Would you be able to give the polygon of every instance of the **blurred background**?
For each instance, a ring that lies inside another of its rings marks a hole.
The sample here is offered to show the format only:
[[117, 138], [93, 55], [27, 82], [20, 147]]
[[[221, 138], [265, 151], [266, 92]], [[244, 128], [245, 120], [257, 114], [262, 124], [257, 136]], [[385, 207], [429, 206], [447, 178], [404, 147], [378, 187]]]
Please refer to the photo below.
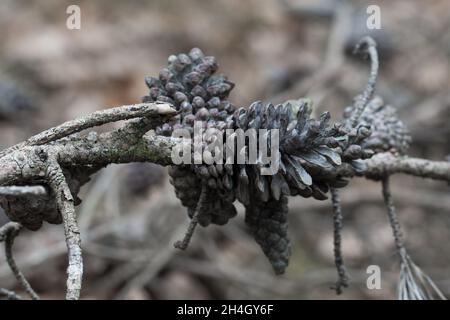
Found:
[[[376, 92], [397, 108], [401, 118], [410, 127], [414, 142], [409, 154], [443, 161], [450, 151], [450, 2], [446, 0], [416, 1], [259, 0], [97, 1], [29, 1], [3, 0], [0, 7], [0, 148], [6, 147], [42, 130], [78, 116], [103, 108], [138, 102], [147, 92], [143, 77], [157, 74], [166, 65], [168, 55], [200, 47], [206, 54], [217, 56], [221, 71], [237, 84], [230, 99], [238, 106], [246, 106], [255, 100], [278, 102], [301, 97], [313, 98], [317, 113], [328, 110], [338, 122], [343, 110], [363, 88], [368, 74], [368, 65], [350, 54], [355, 42], [368, 33], [379, 42], [381, 71]], [[331, 203], [300, 198], [290, 199], [290, 234], [294, 244], [291, 263], [285, 276], [274, 276], [271, 267], [245, 228], [242, 212], [225, 227], [200, 228], [186, 253], [173, 249], [173, 242], [183, 235], [188, 220], [168, 181], [166, 169], [152, 164], [131, 164], [109, 167], [101, 171], [81, 190], [83, 202], [78, 208], [85, 258], [85, 273], [82, 297], [91, 299], [395, 299], [399, 267], [378, 183], [355, 178], [342, 193], [344, 216], [343, 249], [352, 285], [339, 296], [329, 289], [336, 279], [333, 257]], [[392, 179], [392, 188], [410, 254], [417, 264], [433, 278], [444, 294], [450, 297], [450, 190], [447, 184], [398, 175]], [[20, 267], [42, 298], [64, 298], [66, 254], [62, 226], [47, 225], [37, 232], [24, 231], [16, 241], [14, 251]], [[380, 265], [382, 273], [382, 290], [368, 290], [366, 268], [373, 264]], [[366, 9], [372, 3], [381, 7], [381, 30], [366, 29]], [[81, 7], [81, 30], [68, 30], [66, 9], [71, 3]], [[0, 254], [0, 286], [21, 291]], [[0, 211], [0, 226], [8, 220]]]

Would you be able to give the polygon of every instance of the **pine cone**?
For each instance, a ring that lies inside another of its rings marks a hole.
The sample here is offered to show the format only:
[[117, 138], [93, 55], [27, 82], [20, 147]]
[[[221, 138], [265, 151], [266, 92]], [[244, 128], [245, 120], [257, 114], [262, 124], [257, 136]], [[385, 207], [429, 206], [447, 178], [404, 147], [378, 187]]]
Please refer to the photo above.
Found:
[[365, 164], [361, 160], [367, 159], [373, 156], [374, 152], [373, 150], [364, 145], [364, 141], [371, 135], [371, 128], [368, 124], [364, 123], [359, 123], [355, 128], [344, 126], [346, 125], [340, 127], [341, 132], [344, 133], [344, 139], [340, 140], [339, 145], [341, 152], [342, 161], [348, 163], [358, 172], [363, 172], [365, 169]]
[[[326, 199], [329, 185], [323, 174], [325, 170], [341, 164], [341, 151], [339, 147], [339, 140], [345, 138], [346, 131], [341, 130], [339, 125], [329, 127], [330, 114], [326, 113], [322, 114], [319, 120], [310, 119], [311, 109], [311, 103], [307, 100], [299, 100], [294, 104], [290, 102], [276, 107], [271, 104], [265, 106], [260, 102], [253, 103], [248, 110], [241, 108], [235, 112], [234, 119], [236, 127], [244, 130], [251, 129], [279, 129], [280, 155], [279, 171], [274, 175], [261, 175], [260, 170], [261, 165], [248, 165], [240, 166], [236, 179], [237, 198], [244, 204], [249, 204], [249, 188], [255, 189], [262, 201], [279, 200], [281, 196], [298, 195], [305, 197], [312, 196], [320, 201]], [[340, 181], [342, 185], [346, 181]]]
[[[169, 167], [170, 183], [174, 186], [176, 195], [181, 201], [183, 205], [188, 208], [188, 214], [191, 219], [197, 207], [201, 191], [201, 180], [193, 172], [189, 166], [184, 166], [174, 167]], [[205, 203], [201, 206], [202, 210], [198, 215], [199, 225], [206, 226], [212, 223], [219, 225], [226, 224], [230, 218], [236, 216], [237, 212], [233, 204], [233, 201], [228, 201], [221, 196], [215, 189], [209, 188], [208, 189]]]
[[158, 78], [150, 77], [146, 77], [145, 81], [150, 90], [149, 95], [143, 98], [143, 102], [150, 102], [159, 101], [171, 103], [177, 110], [181, 112], [179, 116], [174, 118], [171, 123], [167, 123], [157, 129], [157, 134], [166, 135], [171, 135], [174, 129], [179, 128], [192, 129], [194, 120], [200, 120], [208, 124], [209, 127], [219, 127], [224, 126], [224, 122], [229, 115], [234, 111], [234, 106], [226, 99], [233, 88], [234, 84], [226, 79], [223, 75], [214, 75], [218, 68], [215, 57], [205, 57], [200, 49], [194, 48], [188, 54], [171, 55], [168, 60], [168, 67], [161, 71]]
[[267, 202], [253, 201], [246, 207], [246, 212], [245, 221], [256, 241], [258, 243], [269, 260], [276, 274], [283, 274], [288, 265], [291, 252], [291, 247], [289, 238], [287, 233], [288, 225], [287, 217], [288, 211], [288, 200], [286, 196], [282, 196], [279, 200], [271, 200]]
[[[235, 85], [222, 75], [214, 75], [218, 67], [215, 57], [205, 57], [201, 50], [194, 48], [187, 54], [171, 55], [168, 60], [168, 67], [160, 72], [159, 78], [147, 77], [146, 82], [150, 90], [149, 95], [143, 98], [144, 102], [162, 101], [171, 103], [180, 113], [171, 123], [167, 123], [156, 129], [156, 134], [171, 135], [174, 129], [184, 128], [188, 130], [193, 134], [194, 121], [202, 121], [203, 129], [218, 130], [222, 131], [227, 128], [227, 119], [234, 111], [234, 106], [226, 99]], [[199, 223], [204, 226], [210, 223], [223, 224], [236, 215], [236, 211], [233, 204], [234, 196], [232, 181], [232, 172], [225, 170], [223, 165], [208, 165], [203, 164], [188, 166], [184, 165], [173, 167], [169, 170], [171, 181], [175, 188], [177, 196], [188, 209], [188, 213], [191, 218], [195, 211], [200, 195], [200, 184], [208, 185], [207, 200], [202, 207], [202, 211], [199, 215]], [[204, 139], [207, 140], [207, 134], [204, 130]], [[228, 128], [232, 125], [228, 122]]]
[[222, 225], [227, 224], [228, 220], [236, 216], [237, 212], [234, 205], [233, 206], [233, 201], [230, 201], [220, 195], [218, 191], [214, 189], [208, 188], [207, 193], [207, 198], [206, 202], [202, 205], [202, 211], [198, 215], [198, 220], [199, 224], [203, 226], [207, 226], [211, 223], [218, 225]]
[[[377, 153], [387, 151], [400, 154], [405, 154], [411, 142], [411, 137], [407, 128], [403, 122], [398, 119], [395, 108], [385, 104], [381, 97], [376, 96], [369, 102], [360, 118], [361, 125], [369, 127], [371, 130], [371, 135], [362, 142], [361, 147], [364, 148], [370, 149]], [[347, 107], [344, 113], [344, 118], [348, 119], [353, 111], [353, 107]]]
[[199, 199], [201, 190], [200, 185], [200, 181], [197, 177], [192, 171], [189, 166], [173, 166], [169, 167], [170, 183], [174, 186], [176, 195], [182, 203], [182, 205], [188, 208], [188, 212], [192, 215], [195, 210], [197, 203]]

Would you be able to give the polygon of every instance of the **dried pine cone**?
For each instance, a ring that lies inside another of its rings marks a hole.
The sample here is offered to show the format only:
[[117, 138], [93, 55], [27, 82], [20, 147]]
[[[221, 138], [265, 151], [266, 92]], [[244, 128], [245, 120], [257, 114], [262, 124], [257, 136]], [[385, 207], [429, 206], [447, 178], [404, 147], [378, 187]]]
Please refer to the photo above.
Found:
[[[279, 170], [273, 175], [262, 175], [260, 170], [263, 164], [238, 164], [235, 176], [236, 196], [246, 207], [246, 222], [256, 240], [271, 263], [277, 275], [283, 273], [289, 262], [290, 252], [290, 243], [287, 234], [288, 195], [311, 196], [319, 200], [326, 200], [329, 187], [342, 187], [347, 184], [347, 180], [337, 178], [327, 179], [326, 170], [342, 164], [343, 159], [352, 164], [363, 152], [350, 158], [344, 158], [345, 150], [359, 142], [363, 130], [356, 131], [355, 137], [349, 137], [348, 132], [342, 125], [329, 125], [330, 117], [329, 113], [322, 114], [319, 120], [311, 119], [311, 104], [309, 100], [292, 101], [275, 107], [271, 104], [265, 106], [260, 102], [255, 102], [247, 109], [242, 108], [236, 111], [233, 118], [236, 128], [244, 130], [255, 129], [258, 134], [260, 129], [279, 129], [279, 149], [280, 153]], [[274, 151], [271, 140], [267, 139], [270, 145], [268, 149]], [[244, 149], [236, 152], [248, 152]]]
[[[327, 198], [326, 194], [329, 188], [329, 182], [324, 174], [325, 170], [341, 164], [341, 157], [340, 140], [344, 140], [346, 132], [339, 125], [329, 126], [330, 117], [329, 113], [322, 114], [319, 120], [311, 119], [311, 103], [307, 100], [299, 100], [294, 103], [290, 102], [276, 107], [271, 104], [265, 106], [260, 102], [253, 103], [248, 110], [242, 108], [236, 111], [234, 118], [237, 127], [244, 130], [251, 129], [279, 129], [280, 156], [279, 171], [274, 175], [260, 175], [260, 165], [241, 165], [236, 176], [236, 183], [237, 197], [243, 204], [248, 204], [250, 195], [249, 188], [254, 188], [263, 202], [272, 199], [279, 200], [281, 196], [298, 195], [305, 197], [313, 197], [319, 200], [323, 200]], [[346, 181], [342, 180], [335, 184], [344, 186]]]
[[[201, 191], [201, 180], [194, 174], [189, 166], [184, 166], [174, 167], [169, 167], [170, 183], [174, 186], [176, 195], [181, 201], [183, 205], [188, 208], [188, 214], [190, 218], [192, 218], [198, 203]], [[202, 207], [202, 211], [198, 215], [199, 225], [206, 226], [212, 223], [219, 225], [226, 224], [230, 218], [236, 216], [237, 212], [233, 204], [233, 201], [227, 201], [221, 197], [215, 189], [208, 188], [206, 200], [201, 207]]]
[[[233, 113], [235, 108], [226, 98], [235, 85], [222, 75], [214, 75], [218, 68], [215, 57], [205, 57], [201, 50], [194, 48], [187, 54], [171, 55], [168, 60], [168, 67], [160, 71], [159, 78], [147, 77], [146, 82], [151, 92], [142, 100], [145, 102], [162, 101], [171, 103], [181, 113], [171, 121], [156, 129], [157, 134], [171, 135], [174, 129], [186, 129], [193, 133], [194, 121], [201, 121], [205, 125], [203, 129], [222, 130], [227, 128], [227, 117]], [[223, 224], [236, 215], [236, 211], [233, 204], [234, 196], [232, 182], [232, 172], [225, 170], [222, 165], [202, 165], [178, 166], [170, 168], [171, 182], [175, 188], [177, 196], [188, 209], [191, 218], [197, 205], [200, 196], [199, 185], [204, 184], [208, 185], [207, 200], [202, 207], [202, 211], [199, 215], [199, 223], [204, 226], [210, 223]], [[203, 137], [207, 138], [205, 132]]]
[[207, 195], [206, 202], [202, 205], [203, 210], [198, 214], [198, 221], [200, 225], [205, 226], [209, 225], [211, 223], [219, 225], [223, 225], [227, 223], [229, 219], [234, 217], [238, 214], [232, 201], [230, 201], [224, 197], [216, 190], [209, 188], [207, 190], [208, 197]]
[[276, 274], [283, 274], [288, 265], [291, 252], [290, 240], [287, 233], [288, 225], [287, 215], [288, 213], [288, 200], [286, 196], [282, 196], [279, 200], [271, 200], [267, 202], [253, 201], [246, 207], [245, 217], [245, 221], [256, 241], [261, 247], [264, 253], [269, 260]]
[[[376, 153], [389, 151], [390, 152], [401, 154], [405, 154], [411, 142], [411, 137], [408, 130], [403, 122], [398, 119], [395, 108], [385, 104], [381, 97], [376, 96], [369, 102], [360, 118], [361, 125], [364, 125], [370, 127], [372, 134], [362, 142], [361, 147], [371, 149]], [[347, 107], [344, 113], [344, 118], [348, 119], [353, 111], [353, 107]]]
[[171, 123], [167, 123], [157, 129], [157, 133], [170, 136], [175, 128], [179, 128], [192, 129], [194, 121], [197, 120], [207, 123], [209, 127], [219, 127], [223, 126], [226, 119], [234, 110], [234, 106], [227, 100], [228, 95], [235, 85], [226, 79], [223, 75], [214, 75], [218, 68], [215, 57], [205, 57], [200, 49], [194, 48], [188, 54], [171, 55], [168, 60], [168, 67], [163, 69], [160, 73], [158, 78], [150, 77], [146, 77], [146, 83], [150, 90], [149, 95], [143, 98], [143, 102], [150, 102], [159, 101], [171, 103], [180, 113], [179, 117], [175, 117]]
[[187, 207], [191, 216], [195, 210], [200, 194], [201, 190], [200, 185], [200, 181], [197, 177], [192, 171], [189, 166], [173, 166], [169, 167], [170, 183], [174, 186], [176, 195], [181, 201], [183, 206]]
[[[367, 159], [371, 157], [375, 152], [363, 143], [371, 134], [371, 130], [369, 125], [365, 123], [360, 123], [354, 128], [343, 126], [339, 129], [344, 133], [343, 139], [340, 139], [339, 146], [341, 152], [341, 156], [343, 161], [348, 163], [358, 172], [363, 172], [365, 169], [365, 165], [361, 160]], [[339, 187], [338, 185], [335, 187]]]

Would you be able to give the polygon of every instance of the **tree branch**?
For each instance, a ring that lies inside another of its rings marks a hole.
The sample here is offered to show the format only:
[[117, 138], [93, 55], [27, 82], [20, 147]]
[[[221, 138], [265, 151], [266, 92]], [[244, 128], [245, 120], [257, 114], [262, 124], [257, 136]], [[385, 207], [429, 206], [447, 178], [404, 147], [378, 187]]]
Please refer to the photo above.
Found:
[[128, 105], [97, 111], [86, 116], [74, 120], [68, 121], [56, 127], [49, 129], [38, 134], [19, 144], [6, 149], [0, 152], [0, 158], [10, 152], [28, 145], [40, 145], [54, 141], [83, 130], [108, 123], [142, 117], [149, 117], [157, 115], [174, 115], [176, 112], [168, 104], [156, 102], [151, 104], [145, 103]]
[[[17, 280], [34, 301], [39, 299], [39, 297], [33, 289], [23, 274], [18, 267], [14, 259], [12, 252], [12, 248], [15, 238], [19, 233], [22, 228], [20, 224], [14, 222], [10, 222], [0, 228], [0, 241], [5, 241], [5, 250], [6, 260], [13, 273]], [[7, 298], [14, 298], [13, 292], [6, 292]]]
[[0, 297], [4, 297], [8, 300], [22, 300], [22, 297], [14, 292], [3, 288], [0, 288]]
[[[119, 107], [94, 113], [85, 117], [66, 123], [37, 135], [0, 153], [0, 199], [23, 199], [20, 209], [27, 208], [27, 199], [24, 195], [45, 196], [47, 200], [42, 202], [47, 206], [37, 213], [36, 208], [17, 216], [6, 210], [12, 220], [20, 222], [25, 226], [33, 230], [38, 229], [43, 220], [58, 224], [62, 220], [64, 224], [69, 259], [66, 299], [77, 299], [80, 293], [83, 268], [81, 252], [81, 241], [75, 214], [75, 201], [78, 191], [73, 185], [79, 186], [86, 182], [91, 174], [105, 166], [114, 163], [151, 162], [163, 165], [172, 165], [172, 148], [180, 143], [186, 143], [186, 140], [160, 136], [147, 132], [164, 123], [176, 113], [168, 104], [153, 103]], [[402, 173], [424, 178], [428, 178], [450, 182], [450, 162], [441, 162], [415, 158], [394, 156], [390, 153], [380, 153], [362, 162], [364, 168], [357, 171], [347, 163], [334, 167], [325, 168], [316, 175], [322, 178], [324, 182], [331, 182], [338, 178], [349, 178], [360, 176], [372, 179], [381, 179], [386, 176], [398, 173]], [[73, 134], [85, 129], [109, 122], [136, 117], [140, 119], [130, 121], [118, 129], [100, 134], [93, 132], [85, 136]], [[56, 214], [42, 214], [48, 212], [47, 208], [53, 208]], [[32, 218], [28, 226], [24, 218], [27, 215]], [[313, 170], [318, 168], [305, 168]], [[46, 189], [43, 185], [51, 187]]]
[[342, 235], [343, 221], [342, 208], [341, 210], [339, 191], [334, 188], [330, 189], [333, 211], [333, 224], [334, 228], [333, 232], [334, 238], [334, 252], [335, 264], [338, 274], [338, 279], [333, 287], [337, 294], [342, 294], [342, 288], [348, 288], [348, 277], [344, 263], [342, 251]]
[[75, 300], [79, 298], [81, 287], [83, 270], [83, 266], [80, 234], [76, 219], [76, 215], [73, 197], [62, 170], [54, 158], [49, 166], [47, 174], [49, 178], [50, 185], [56, 197], [56, 201], [57, 207], [62, 216], [64, 225], [65, 235], [68, 252], [68, 262], [67, 275], [68, 273], [66, 299], [71, 300]]
[[354, 54], [361, 54], [366, 55], [370, 57], [371, 63], [370, 72], [368, 82], [361, 96], [357, 97], [354, 106], [354, 111], [350, 119], [349, 123], [351, 127], [355, 127], [366, 106], [373, 96], [377, 79], [379, 66], [378, 55], [376, 48], [376, 42], [370, 37], [365, 37], [359, 41], [354, 50]]
[[450, 182], [450, 162], [442, 161], [434, 161], [425, 159], [415, 158], [404, 156], [397, 157], [388, 152], [375, 155], [370, 159], [366, 160], [367, 168], [364, 175], [369, 178], [380, 178], [384, 176], [400, 173], [406, 174], [418, 177], [445, 181]]
[[31, 196], [43, 196], [47, 194], [47, 190], [42, 186], [6, 186], [4, 187], [0, 187], [0, 196], [24, 196], [22, 197]]

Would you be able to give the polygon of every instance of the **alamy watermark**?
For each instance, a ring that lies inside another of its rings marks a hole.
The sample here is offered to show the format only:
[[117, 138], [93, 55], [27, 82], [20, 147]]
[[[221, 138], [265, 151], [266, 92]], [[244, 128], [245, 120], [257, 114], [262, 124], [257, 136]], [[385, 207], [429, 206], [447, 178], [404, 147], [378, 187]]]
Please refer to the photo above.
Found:
[[70, 15], [66, 18], [66, 27], [70, 30], [80, 30], [81, 28], [81, 8], [77, 5], [69, 5], [66, 9], [66, 14]]
[[377, 29], [381, 29], [381, 10], [379, 6], [377, 5], [369, 5], [366, 10], [366, 12], [368, 16], [366, 21], [366, 25], [367, 29], [372, 30]]
[[381, 288], [381, 268], [377, 265], [369, 265], [367, 268], [366, 273], [369, 274], [369, 275], [366, 282], [367, 288], [371, 290], [380, 290]]
[[201, 121], [195, 121], [193, 129], [193, 140], [189, 130], [184, 128], [176, 129], [172, 132], [172, 137], [177, 138], [181, 138], [182, 142], [174, 146], [171, 156], [174, 165], [187, 164], [252, 164], [259, 166], [261, 175], [273, 175], [278, 172], [280, 152], [279, 151], [279, 129], [261, 129], [257, 130], [251, 128], [246, 130], [238, 129], [227, 129], [223, 131], [212, 128], [204, 129], [205, 123]]

